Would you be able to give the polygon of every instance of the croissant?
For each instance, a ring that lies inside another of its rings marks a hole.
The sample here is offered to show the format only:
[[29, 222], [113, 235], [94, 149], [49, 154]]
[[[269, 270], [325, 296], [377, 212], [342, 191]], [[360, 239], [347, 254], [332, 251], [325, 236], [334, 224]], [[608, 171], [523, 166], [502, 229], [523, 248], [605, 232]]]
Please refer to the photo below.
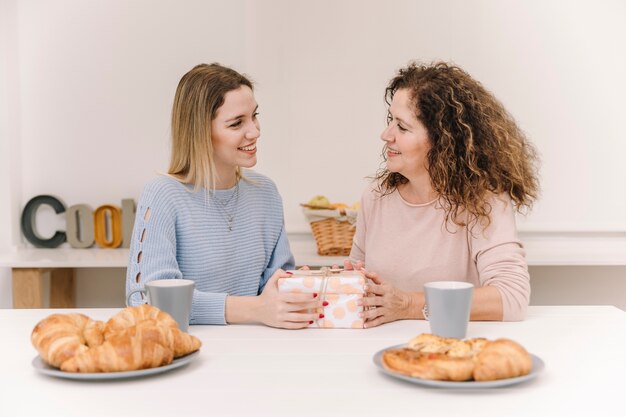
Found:
[[199, 339], [180, 330], [175, 320], [168, 313], [146, 304], [134, 307], [129, 307], [124, 309], [107, 321], [104, 328], [104, 336], [105, 340], [122, 331], [138, 324], [151, 320], [163, 328], [162, 331], [167, 333], [167, 342], [166, 346], [173, 349], [175, 358], [188, 354], [199, 349], [202, 344]]
[[199, 349], [202, 344], [199, 339], [180, 330], [176, 322], [169, 314], [149, 305], [125, 308], [110, 319], [106, 324], [100, 321], [95, 321], [82, 314], [53, 314], [42, 320], [33, 329], [31, 340], [43, 360], [53, 366], [69, 372], [104, 372], [127, 371], [156, 367], [171, 363], [174, 358], [186, 355]]
[[520, 344], [508, 339], [500, 339], [487, 343], [477, 355], [475, 359], [476, 364], [473, 375], [476, 381], [487, 381], [521, 376], [530, 373], [532, 366], [532, 360], [528, 352]]
[[156, 320], [159, 324], [168, 326], [178, 328], [176, 321], [167, 313], [153, 306], [145, 304], [133, 307], [128, 307], [122, 310], [107, 321], [104, 330], [104, 335], [105, 339], [118, 332], [133, 326], [145, 320]]
[[103, 343], [103, 337], [104, 323], [100, 321], [95, 321], [82, 314], [72, 313], [74, 314], [53, 314], [42, 320], [36, 325], [31, 334], [31, 342], [42, 358], [45, 362], [53, 366], [58, 367], [66, 360], [76, 355], [87, 351], [89, 347], [97, 346]]
[[130, 371], [162, 366], [171, 363], [173, 359], [173, 351], [168, 345], [172, 342], [167, 340], [168, 336], [167, 328], [159, 324], [154, 320], [144, 320], [136, 325], [109, 336], [102, 344], [78, 353], [61, 364], [61, 370], [68, 372], [109, 372]]

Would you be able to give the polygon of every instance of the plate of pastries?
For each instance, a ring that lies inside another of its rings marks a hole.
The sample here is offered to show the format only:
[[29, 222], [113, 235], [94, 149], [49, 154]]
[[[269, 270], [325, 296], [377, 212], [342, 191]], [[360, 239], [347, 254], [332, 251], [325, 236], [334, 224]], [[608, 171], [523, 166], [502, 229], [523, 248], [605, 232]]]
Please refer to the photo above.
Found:
[[53, 314], [38, 322], [31, 334], [31, 342], [39, 354], [32, 363], [37, 371], [44, 374], [68, 379], [113, 379], [139, 377], [165, 372], [189, 364], [198, 354], [202, 342], [196, 337], [180, 330], [175, 320], [167, 313], [149, 305], [145, 304], [135, 307], [125, 308], [105, 322], [92, 319], [86, 315], [77, 313], [63, 314]]
[[374, 356], [374, 362], [384, 374], [420, 385], [447, 388], [487, 388], [507, 386], [527, 381], [536, 377], [545, 367], [544, 362], [538, 357], [527, 352], [523, 346], [510, 339], [489, 340], [484, 338], [464, 339], [446, 338], [424, 333], [412, 338], [407, 344], [394, 346], [377, 352]]

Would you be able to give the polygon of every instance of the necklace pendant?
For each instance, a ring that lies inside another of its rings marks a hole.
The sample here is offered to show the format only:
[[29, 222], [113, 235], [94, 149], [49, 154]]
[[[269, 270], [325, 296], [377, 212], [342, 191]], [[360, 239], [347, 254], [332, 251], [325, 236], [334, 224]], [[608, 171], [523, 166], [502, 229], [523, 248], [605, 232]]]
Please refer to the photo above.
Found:
[[[231, 232], [233, 227], [233, 223], [237, 208], [239, 197], [239, 182], [237, 182], [234, 192], [231, 195], [226, 201], [222, 201], [218, 198], [214, 196], [217, 203], [216, 207], [220, 213], [228, 228], [228, 231]], [[227, 208], [232, 200], [233, 201], [234, 197], [234, 206], [231, 214]]]

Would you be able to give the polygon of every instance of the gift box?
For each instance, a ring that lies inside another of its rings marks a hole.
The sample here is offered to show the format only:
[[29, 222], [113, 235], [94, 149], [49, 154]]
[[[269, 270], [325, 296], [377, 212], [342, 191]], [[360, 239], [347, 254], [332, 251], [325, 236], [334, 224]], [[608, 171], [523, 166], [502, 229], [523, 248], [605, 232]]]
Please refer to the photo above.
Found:
[[320, 300], [329, 302], [327, 306], [320, 308], [319, 312], [324, 313], [324, 318], [316, 320], [310, 327], [329, 328], [363, 328], [363, 320], [358, 314], [363, 311], [363, 307], [358, 305], [358, 300], [362, 298], [365, 292], [364, 287], [366, 280], [362, 273], [355, 271], [348, 271], [328, 269], [320, 270], [306, 270], [288, 271], [293, 273], [292, 277], [278, 279], [278, 286], [279, 292], [303, 293], [317, 293]]

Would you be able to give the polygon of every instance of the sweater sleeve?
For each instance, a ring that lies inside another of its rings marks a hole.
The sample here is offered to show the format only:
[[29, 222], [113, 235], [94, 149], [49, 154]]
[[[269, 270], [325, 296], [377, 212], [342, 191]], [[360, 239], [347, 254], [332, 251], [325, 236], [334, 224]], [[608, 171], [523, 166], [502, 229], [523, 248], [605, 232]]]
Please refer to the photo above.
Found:
[[518, 240], [512, 203], [508, 197], [500, 196], [490, 201], [492, 208], [490, 225], [485, 229], [478, 231], [476, 227], [469, 238], [472, 258], [476, 264], [481, 286], [492, 286], [497, 288], [501, 294], [503, 306], [503, 321], [519, 321], [525, 318], [530, 296], [530, 281], [523, 244]]
[[[129, 263], [126, 280], [126, 291], [127, 297], [133, 291], [144, 288], [147, 282], [160, 279], [179, 279], [183, 277], [178, 265], [177, 256], [176, 231], [176, 214], [174, 198], [160, 182], [148, 184], [143, 192], [138, 205], [131, 246]], [[193, 297], [192, 312], [190, 320], [190, 324], [226, 324], [225, 317], [225, 304], [226, 294], [201, 292], [196, 289]], [[145, 302], [140, 293], [136, 293], [129, 299], [129, 305], [137, 305]]]
[[274, 248], [268, 265], [263, 274], [259, 288], [259, 294], [262, 292], [267, 282], [275, 272], [279, 269], [287, 270], [295, 268], [295, 261], [290, 248], [286, 231], [283, 223], [279, 238]]
[[[151, 281], [162, 279], [178, 279], [182, 278], [176, 258], [175, 219], [175, 214], [166, 200], [157, 198], [159, 187], [149, 183], [143, 191], [138, 204], [130, 248], [130, 256], [126, 279], [126, 297], [132, 292], [144, 288], [145, 284]], [[139, 293], [134, 293], [128, 303], [133, 306], [145, 302], [144, 297]]]

